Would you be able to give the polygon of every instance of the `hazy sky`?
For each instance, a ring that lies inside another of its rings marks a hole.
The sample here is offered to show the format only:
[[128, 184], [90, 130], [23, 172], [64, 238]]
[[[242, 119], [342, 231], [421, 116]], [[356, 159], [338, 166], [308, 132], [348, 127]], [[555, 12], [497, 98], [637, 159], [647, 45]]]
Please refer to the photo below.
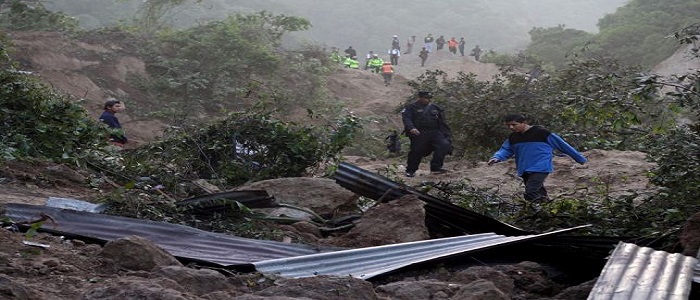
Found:
[[[236, 12], [254, 12], [264, 10], [274, 13], [298, 16], [308, 19], [314, 25], [309, 31], [293, 35], [297, 39], [338, 47], [344, 49], [351, 44], [362, 54], [369, 50], [383, 51], [390, 47], [391, 37], [395, 34], [399, 36], [403, 47], [408, 36], [415, 35], [419, 41], [429, 33], [438, 36], [466, 38], [468, 49], [479, 43], [482, 48], [510, 52], [524, 48], [529, 41], [528, 31], [534, 27], [550, 27], [562, 24], [569, 28], [595, 32], [598, 19], [625, 4], [628, 0], [358, 0], [351, 1], [322, 0], [204, 0], [197, 4], [190, 4], [174, 10], [174, 22], [193, 24], [222, 18]], [[127, 18], [144, 0], [53, 0], [45, 4], [48, 8], [63, 11], [72, 15], [77, 15], [82, 25], [97, 26]]]

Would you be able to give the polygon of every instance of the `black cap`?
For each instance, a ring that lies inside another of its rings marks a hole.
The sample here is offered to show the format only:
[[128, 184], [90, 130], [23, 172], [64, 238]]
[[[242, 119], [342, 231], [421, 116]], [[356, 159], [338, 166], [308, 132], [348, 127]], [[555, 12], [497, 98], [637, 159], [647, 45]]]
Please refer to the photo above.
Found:
[[431, 92], [427, 91], [419, 91], [418, 93], [418, 97], [425, 98], [432, 98], [433, 96]]

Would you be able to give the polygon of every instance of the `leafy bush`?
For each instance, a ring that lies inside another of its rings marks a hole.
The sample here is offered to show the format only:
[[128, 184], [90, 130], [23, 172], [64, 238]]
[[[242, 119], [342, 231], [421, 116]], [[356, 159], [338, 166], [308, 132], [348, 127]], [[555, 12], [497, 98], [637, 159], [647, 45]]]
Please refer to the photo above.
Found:
[[44, 8], [42, 4], [37, 1], [34, 6], [31, 7], [19, 0], [9, 0], [11, 1], [0, 0], [0, 4], [9, 3], [10, 9], [0, 13], [0, 27], [7, 30], [24, 31], [50, 31], [73, 32], [79, 31], [79, 27], [77, 19], [61, 13], [52, 12]]
[[434, 101], [446, 109], [448, 122], [453, 130], [456, 154], [479, 158], [483, 158], [499, 147], [508, 132], [503, 128], [502, 116], [508, 113], [522, 113], [529, 117], [532, 124], [542, 125], [557, 133], [582, 150], [594, 148], [603, 149], [639, 150], [649, 134], [661, 132], [672, 126], [675, 121], [673, 112], [653, 90], [639, 90], [637, 83], [638, 69], [624, 67], [611, 60], [589, 60], [573, 60], [567, 68], [553, 74], [534, 67], [526, 75], [513, 69], [507, 70], [489, 82], [478, 81], [474, 74], [460, 74], [454, 78], [449, 78], [441, 71], [427, 72], [410, 85], [417, 89], [427, 88], [435, 92]]
[[74, 156], [88, 150], [97, 148], [106, 143], [106, 130], [90, 117], [81, 105], [50, 89], [30, 74], [16, 70], [4, 51], [8, 43], [0, 42], [0, 57], [2, 69], [0, 71], [0, 134], [0, 153], [3, 159], [15, 159], [25, 157], [60, 159]]
[[[568, 53], [590, 57], [610, 56], [627, 65], [638, 65], [648, 68], [655, 66], [673, 53], [678, 47], [668, 38], [672, 32], [696, 21], [700, 8], [696, 1], [687, 0], [652, 1], [640, 0], [632, 0], [615, 12], [600, 19], [598, 23], [599, 30], [598, 34], [589, 34], [578, 30], [566, 29], [561, 26], [549, 28], [535, 28], [530, 31], [531, 41], [526, 52], [558, 67], [563, 66], [564, 55]], [[585, 47], [586, 51], [579, 51]]]
[[[283, 34], [290, 31], [304, 30], [310, 26], [307, 20], [280, 15], [276, 16], [262, 12], [257, 14], [231, 16], [226, 19], [183, 30], [162, 30], [145, 52], [150, 56], [147, 67], [152, 79], [145, 88], [166, 107], [190, 112], [211, 114], [216, 112], [246, 108], [252, 103], [247, 99], [255, 99], [282, 107], [292, 101], [297, 102], [302, 97], [290, 96], [285, 90], [306, 91], [305, 97], [317, 98], [307, 92], [316, 90], [315, 78], [322, 70], [321, 61], [304, 56], [298, 57], [294, 55], [286, 56], [276, 52]], [[310, 80], [303, 77], [310, 76]]]
[[[298, 126], [271, 118], [270, 113], [258, 112], [230, 113], [227, 118], [208, 125], [182, 129], [169, 133], [170, 137], [165, 140], [124, 153], [125, 171], [132, 178], [147, 176], [159, 181], [171, 190], [182, 187], [181, 183], [201, 178], [210, 179], [221, 187], [229, 187], [236, 186], [248, 181], [255, 181], [273, 178], [304, 176], [325, 161], [333, 161], [335, 157], [350, 140], [357, 129], [357, 121], [350, 115], [333, 126], [316, 127], [310, 126]], [[185, 195], [190, 192], [186, 189], [181, 191]]]

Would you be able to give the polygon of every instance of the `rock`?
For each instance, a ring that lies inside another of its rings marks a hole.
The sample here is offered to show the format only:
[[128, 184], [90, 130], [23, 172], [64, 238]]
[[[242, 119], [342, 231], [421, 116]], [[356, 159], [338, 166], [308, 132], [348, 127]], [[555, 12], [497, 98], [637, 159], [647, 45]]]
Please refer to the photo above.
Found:
[[53, 165], [46, 167], [47, 175], [60, 179], [68, 180], [74, 182], [79, 183], [83, 183], [87, 181], [86, 177], [74, 170], [62, 164], [57, 165]]
[[139, 300], [143, 299], [156, 300], [190, 300], [198, 298], [168, 287], [164, 287], [160, 282], [145, 281], [141, 278], [119, 278], [117, 280], [95, 285], [82, 295], [82, 300]]
[[254, 294], [260, 296], [275, 296], [284, 295], [290, 297], [316, 299], [355, 300], [370, 300], [379, 299], [373, 288], [372, 283], [352, 277], [317, 276], [312, 277], [293, 279], [281, 279], [275, 282], [275, 286], [270, 287]]
[[548, 277], [546, 272], [542, 266], [535, 262], [524, 261], [520, 263], [511, 265], [499, 265], [494, 267], [494, 269], [502, 272], [510, 277], [514, 280], [515, 288], [526, 292], [550, 296], [555, 294], [560, 291], [559, 286], [552, 279]]
[[424, 202], [414, 195], [406, 195], [398, 199], [385, 203], [380, 204], [367, 210], [361, 218], [357, 221], [356, 226], [349, 231], [346, 235], [335, 239], [330, 239], [335, 246], [356, 248], [401, 243], [423, 240], [426, 240], [430, 238], [425, 222], [425, 215]]
[[222, 274], [216, 271], [207, 269], [194, 269], [181, 266], [158, 266], [152, 272], [152, 277], [159, 277], [171, 279], [179, 284], [183, 291], [197, 295], [203, 295], [205, 294], [232, 288], [227, 281], [227, 278]]
[[390, 299], [402, 300], [423, 299], [449, 299], [459, 290], [465, 285], [439, 281], [432, 279], [414, 281], [410, 280], [395, 282], [384, 285], [380, 285], [376, 289], [379, 294]]
[[180, 262], [171, 255], [148, 240], [138, 236], [130, 236], [118, 239], [107, 243], [101, 251], [100, 256], [113, 260], [115, 265], [131, 270], [138, 270], [149, 271], [158, 266], [181, 266]]
[[0, 274], [0, 298], [5, 299], [4, 297], [9, 297], [6, 299], [22, 300], [41, 299], [45, 299], [45, 297], [39, 293], [33, 290], [15, 282], [9, 277], [3, 274]]
[[311, 178], [300, 177], [296, 178], [283, 178], [267, 180], [251, 183], [240, 187], [236, 190], [265, 190], [280, 203], [290, 204], [294, 206], [306, 208], [322, 216], [330, 218], [340, 215], [342, 216], [357, 213], [357, 202], [358, 196], [336, 184], [334, 180], [323, 178]]
[[552, 300], [584, 300], [588, 299], [588, 297], [594, 286], [597, 280], [596, 278], [592, 280], [588, 281], [575, 286], [568, 287], [555, 296], [550, 299]]
[[453, 274], [453, 281], [466, 284], [480, 279], [484, 279], [491, 282], [501, 291], [505, 294], [508, 295], [512, 294], [515, 285], [514, 280], [504, 273], [488, 266], [474, 266], [476, 267], [471, 267], [465, 270], [459, 271]]
[[499, 290], [493, 282], [483, 279], [479, 279], [462, 287], [451, 299], [456, 300], [508, 300], [512, 298], [510, 298], [500, 290]]

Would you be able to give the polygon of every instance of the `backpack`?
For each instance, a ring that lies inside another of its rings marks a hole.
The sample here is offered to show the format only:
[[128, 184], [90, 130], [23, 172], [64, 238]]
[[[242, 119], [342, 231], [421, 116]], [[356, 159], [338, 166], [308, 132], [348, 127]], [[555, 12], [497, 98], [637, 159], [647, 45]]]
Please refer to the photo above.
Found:
[[387, 146], [387, 150], [391, 153], [399, 153], [401, 150], [401, 144], [398, 133], [395, 129], [392, 134], [391, 134], [384, 139], [388, 141], [386, 148]]

